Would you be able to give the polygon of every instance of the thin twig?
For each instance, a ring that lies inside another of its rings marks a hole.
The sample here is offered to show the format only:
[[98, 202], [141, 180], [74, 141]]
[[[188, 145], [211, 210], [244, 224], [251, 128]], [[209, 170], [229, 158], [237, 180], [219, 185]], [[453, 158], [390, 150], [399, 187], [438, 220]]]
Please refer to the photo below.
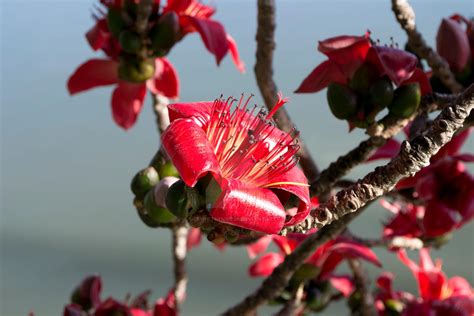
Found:
[[160, 135], [164, 132], [170, 123], [168, 110], [169, 100], [169, 99], [161, 95], [159, 95], [151, 94], [153, 98], [153, 111], [155, 114], [156, 120], [156, 124]]
[[410, 5], [407, 0], [392, 0], [392, 9], [398, 22], [408, 35], [408, 44], [413, 51], [419, 56], [427, 61], [435, 76], [439, 78], [443, 84], [447, 87], [454, 93], [460, 92], [462, 90], [462, 86], [457, 82], [446, 61], [435, 51], [428, 45], [420, 33], [417, 31], [415, 21], [415, 13], [413, 9]]
[[[258, 24], [256, 38], [257, 43], [256, 58], [256, 63], [254, 69], [258, 86], [268, 109], [271, 110], [277, 102], [277, 98], [278, 90], [275, 82], [273, 78], [273, 52], [276, 45], [274, 40], [276, 23], [275, 22], [275, 0], [258, 0]], [[309, 181], [313, 180], [318, 176], [319, 172], [317, 167], [302, 139], [299, 139], [299, 143], [300, 149], [296, 155], [300, 158], [299, 162], [305, 174]], [[274, 117], [279, 128], [287, 132], [291, 131], [295, 126], [287, 112], [284, 108], [280, 108], [276, 113]]]
[[293, 292], [293, 297], [284, 305], [282, 309], [275, 314], [275, 316], [288, 316], [299, 315], [299, 312], [303, 310], [304, 308], [302, 301], [304, 293], [304, 283], [301, 283], [296, 289], [294, 293]]
[[[465, 90], [454, 104], [444, 109], [433, 122], [429, 129], [422, 135], [416, 137], [409, 142], [403, 142], [401, 152], [389, 163], [383, 167], [378, 167], [375, 171], [370, 173], [356, 184], [338, 193], [317, 210], [318, 219], [313, 220], [317, 225], [310, 224], [305, 227], [323, 226], [318, 231], [308, 237], [289, 255], [285, 258], [284, 262], [274, 269], [271, 275], [265, 279], [260, 287], [236, 305], [226, 311], [223, 315], [246, 315], [249, 311], [253, 311], [259, 306], [276, 297], [283, 290], [293, 274], [318, 246], [327, 241], [332, 239], [343, 231], [351, 220], [363, 211], [367, 205], [377, 197], [389, 191], [402, 178], [413, 174], [429, 164], [430, 158], [445, 144], [449, 142], [456, 131], [462, 127], [465, 119], [474, 107], [474, 84]], [[324, 218], [319, 214], [327, 214]]]
[[369, 282], [367, 278], [367, 273], [363, 268], [360, 260], [356, 259], [349, 259], [348, 261], [349, 265], [354, 277], [356, 287], [356, 291], [360, 294], [360, 305], [358, 309], [352, 312], [352, 316], [374, 316], [378, 314], [375, 308], [375, 302], [373, 297], [370, 291]]
[[188, 228], [185, 222], [176, 225], [172, 230], [172, 245], [173, 253], [174, 271], [175, 283], [174, 287], [175, 301], [175, 309], [178, 314], [179, 312], [180, 306], [185, 299], [187, 282], [187, 275], [185, 265], [186, 256], [187, 252], [187, 248], [186, 244], [187, 242]]

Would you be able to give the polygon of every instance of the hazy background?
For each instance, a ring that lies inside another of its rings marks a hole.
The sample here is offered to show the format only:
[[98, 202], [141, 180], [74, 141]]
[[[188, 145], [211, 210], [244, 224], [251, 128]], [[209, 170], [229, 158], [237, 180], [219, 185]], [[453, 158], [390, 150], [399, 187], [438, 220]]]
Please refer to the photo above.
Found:
[[[140, 221], [132, 205], [129, 181], [136, 171], [145, 166], [159, 145], [149, 98], [135, 127], [126, 133], [112, 122], [109, 105], [111, 88], [96, 89], [70, 98], [66, 90], [66, 79], [81, 62], [99, 55], [91, 51], [83, 35], [93, 24], [90, 13], [94, 1], [3, 1], [1, 5], [1, 197], [0, 315], [19, 316], [34, 310], [38, 316], [60, 315], [73, 287], [87, 274], [97, 272], [103, 276], [105, 297], [111, 295], [121, 298], [129, 291], [135, 294], [144, 289], [152, 289], [155, 297], [163, 296], [172, 284], [169, 231], [148, 229]], [[277, 1], [277, 46], [275, 64], [275, 78], [281, 91], [292, 100], [287, 108], [321, 168], [364, 138], [363, 132], [356, 131], [348, 135], [346, 123], [333, 119], [325, 102], [325, 93], [302, 95], [291, 94], [301, 81], [325, 57], [316, 51], [317, 40], [341, 34], [363, 34], [367, 28], [385, 44], [392, 38], [402, 46], [406, 39], [390, 10], [390, 1], [289, 1]], [[242, 92], [256, 94], [256, 102], [261, 100], [253, 77], [256, 1], [215, 1], [218, 11], [216, 17], [236, 40], [248, 70], [245, 76], [236, 71], [228, 56], [218, 69], [213, 58], [206, 50], [197, 34], [190, 35], [175, 47], [169, 57], [178, 71], [182, 86], [181, 101], [211, 100], [220, 95], [238, 95]], [[244, 249], [230, 248], [221, 253], [204, 241], [202, 246], [189, 254], [188, 265], [190, 279], [188, 297], [183, 309], [183, 315], [212, 315], [222, 311], [258, 285], [260, 281], [247, 277], [248, 260]], [[419, 28], [429, 43], [433, 43], [441, 17], [459, 12], [469, 16], [474, 13], [472, 1], [427, 1], [413, 1]], [[444, 259], [446, 273], [463, 275], [473, 282], [473, 225], [459, 231], [449, 246], [432, 254]], [[376, 207], [362, 215], [352, 227], [361, 235], [375, 237], [380, 233], [380, 222], [389, 212]], [[378, 251], [386, 269], [396, 272], [396, 287], [416, 292], [415, 283], [408, 271], [393, 255]], [[326, 311], [325, 315], [347, 313], [343, 306]], [[357, 168], [352, 176], [356, 177], [371, 169], [374, 165]], [[381, 270], [373, 268], [372, 279]], [[465, 150], [474, 144], [472, 137]]]

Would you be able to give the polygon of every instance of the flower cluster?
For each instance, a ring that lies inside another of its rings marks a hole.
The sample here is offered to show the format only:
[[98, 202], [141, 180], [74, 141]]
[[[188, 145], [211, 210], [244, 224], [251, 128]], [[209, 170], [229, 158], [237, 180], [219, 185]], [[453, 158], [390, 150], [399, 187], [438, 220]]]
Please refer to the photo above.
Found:
[[376, 305], [380, 316], [391, 315], [416, 316], [426, 316], [430, 315], [441, 316], [471, 316], [474, 310], [474, 292], [467, 280], [461, 277], [457, 276], [448, 279], [441, 269], [441, 263], [438, 259], [434, 264], [431, 258], [428, 249], [425, 248], [420, 250], [420, 263], [419, 265], [409, 259], [404, 249], [397, 252], [400, 259], [411, 271], [418, 283], [419, 297], [400, 291], [394, 291], [392, 285], [393, 275], [385, 273], [378, 278], [377, 282], [379, 289], [376, 298]]
[[[474, 178], [465, 167], [465, 162], [474, 162], [474, 155], [466, 153], [459, 153], [462, 146], [472, 131], [472, 126], [459, 133], [435, 155], [431, 159], [431, 164], [412, 177], [402, 179], [396, 186], [398, 191], [420, 205], [415, 205], [408, 203], [399, 203], [391, 204], [387, 202], [383, 204], [396, 214], [385, 226], [384, 236], [389, 237], [397, 236], [418, 237], [438, 237], [462, 226], [474, 218]], [[400, 144], [392, 138], [385, 146], [379, 148], [368, 160], [391, 158], [399, 152]]]
[[71, 296], [71, 302], [64, 307], [63, 316], [108, 316], [112, 315], [117, 316], [177, 316], [174, 305], [174, 295], [172, 291], [168, 294], [166, 298], [161, 298], [156, 301], [151, 309], [149, 302], [150, 291], [146, 291], [132, 299], [128, 298], [121, 301], [110, 297], [105, 300], [101, 299], [102, 281], [100, 276], [93, 275], [85, 278], [77, 287], [73, 292]]
[[374, 45], [368, 33], [363, 36], [340, 36], [327, 39], [319, 42], [318, 50], [329, 58], [316, 67], [303, 81], [295, 93], [310, 93], [317, 92], [327, 87], [327, 98], [330, 109], [334, 116], [339, 119], [347, 120], [351, 129], [355, 127], [367, 127], [381, 110], [388, 108], [391, 114], [398, 117], [408, 117], [415, 111], [419, 104], [421, 95], [431, 91], [427, 76], [417, 67], [417, 59], [415, 55], [393, 47]]
[[196, 0], [169, 0], [165, 6], [161, 8], [160, 1], [154, 0], [145, 30], [141, 32], [137, 29], [137, 23], [139, 7], [138, 1], [130, 0], [101, 0], [102, 7], [95, 17], [96, 22], [93, 28], [86, 33], [86, 37], [93, 50], [102, 50], [107, 58], [91, 59], [79, 66], [69, 79], [67, 86], [70, 93], [75, 94], [96, 87], [111, 85], [115, 85], [111, 102], [113, 119], [121, 128], [128, 129], [134, 125], [141, 110], [147, 90], [154, 94], [160, 94], [169, 98], [177, 98], [179, 94], [179, 81], [177, 73], [172, 65], [165, 57], [176, 43], [189, 33], [198, 32], [207, 48], [215, 57], [218, 64], [229, 51], [239, 71], [244, 71], [244, 65], [240, 59], [235, 41], [226, 32], [222, 24], [212, 19], [215, 10], [211, 7], [202, 4]]

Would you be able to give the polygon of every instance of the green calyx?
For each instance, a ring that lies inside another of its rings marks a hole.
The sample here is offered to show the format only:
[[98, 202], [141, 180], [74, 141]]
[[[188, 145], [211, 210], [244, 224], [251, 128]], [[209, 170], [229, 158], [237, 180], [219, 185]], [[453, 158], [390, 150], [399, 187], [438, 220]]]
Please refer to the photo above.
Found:
[[370, 87], [369, 92], [370, 99], [371, 103], [375, 105], [376, 107], [381, 109], [386, 107], [392, 102], [394, 95], [394, 91], [392, 83], [390, 80], [382, 78], [378, 80]]
[[376, 80], [377, 76], [373, 69], [367, 64], [362, 64], [357, 70], [352, 77], [351, 81], [349, 83], [349, 87], [355, 91], [364, 94], [368, 93], [370, 87], [372, 83]]
[[160, 178], [163, 178], [171, 176], [174, 177], [179, 177], [179, 174], [177, 170], [174, 165], [170, 162], [167, 162], [159, 166], [158, 172], [160, 176]]
[[132, 180], [131, 185], [131, 189], [137, 198], [143, 199], [149, 190], [150, 191], [159, 181], [159, 176], [156, 170], [152, 167], [147, 167], [136, 174]]
[[420, 87], [418, 83], [410, 83], [400, 87], [395, 90], [394, 98], [392, 102], [388, 107], [390, 113], [396, 116], [403, 118], [407, 118], [411, 116], [417, 109], [421, 100], [421, 92]]
[[201, 198], [197, 190], [193, 188], [186, 186], [183, 181], [178, 181], [171, 186], [168, 191], [165, 202], [168, 209], [172, 213], [179, 218], [185, 219], [189, 215], [198, 210], [201, 205]]
[[124, 56], [120, 58], [118, 70], [119, 78], [125, 81], [136, 83], [141, 83], [153, 77], [155, 69], [154, 61], [146, 59], [141, 59], [134, 56]]
[[357, 113], [357, 95], [348, 87], [344, 85], [337, 83], [329, 83], [327, 91], [327, 100], [331, 111], [336, 118], [341, 119], [348, 119]]
[[171, 11], [161, 16], [157, 23], [155, 25], [150, 31], [149, 36], [151, 40], [152, 46], [153, 51], [157, 54], [161, 56], [166, 54], [173, 46], [177, 42], [179, 34], [179, 18], [175, 12]]
[[162, 207], [158, 206], [155, 199], [155, 194], [154, 190], [150, 190], [146, 195], [144, 201], [144, 207], [149, 217], [154, 221], [159, 224], [163, 224], [170, 223], [174, 222], [176, 220], [176, 216], [167, 209]]
[[119, 41], [120, 45], [123, 50], [124, 51], [128, 53], [137, 53], [141, 50], [143, 46], [142, 44], [142, 40], [138, 34], [132, 31], [128, 30], [125, 30], [120, 33], [119, 37]]

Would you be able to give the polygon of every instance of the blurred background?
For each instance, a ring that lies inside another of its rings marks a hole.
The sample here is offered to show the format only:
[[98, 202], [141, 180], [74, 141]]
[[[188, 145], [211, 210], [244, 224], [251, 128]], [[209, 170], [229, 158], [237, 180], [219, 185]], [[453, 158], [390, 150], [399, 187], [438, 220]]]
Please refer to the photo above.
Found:
[[[135, 127], [125, 133], [112, 122], [110, 108], [111, 88], [102, 88], [70, 97], [66, 89], [66, 81], [75, 68], [85, 60], [101, 54], [92, 52], [83, 35], [94, 24], [90, 14], [94, 0], [56, 1], [1, 0], [1, 196], [0, 314], [4, 316], [23, 316], [33, 310], [37, 316], [59, 315], [72, 290], [86, 274], [101, 273], [104, 283], [103, 298], [112, 295], [120, 299], [129, 292], [136, 294], [145, 289], [153, 289], [153, 298], [165, 295], [172, 284], [170, 238], [170, 231], [148, 229], [139, 219], [133, 206], [129, 183], [134, 173], [146, 165], [159, 146], [150, 97]], [[402, 47], [406, 39], [390, 9], [390, 1], [304, 1], [277, 1], [277, 18], [275, 78], [283, 94], [291, 98], [287, 108], [321, 169], [356, 145], [365, 136], [359, 129], [348, 135], [346, 123], [332, 118], [323, 93], [298, 96], [292, 93], [306, 75], [326, 57], [316, 51], [317, 40], [343, 34], [362, 34], [368, 29], [383, 43], [390, 43], [391, 38]], [[239, 96], [242, 92], [256, 94], [255, 102], [262, 103], [253, 74], [256, 21], [256, 1], [213, 1], [217, 9], [216, 19], [222, 22], [237, 42], [241, 55], [247, 66], [247, 74], [239, 74], [227, 56], [219, 69], [196, 33], [187, 37], [173, 49], [169, 57], [179, 73], [182, 90], [181, 101], [213, 100], [221, 94]], [[255, 288], [261, 281], [247, 277], [248, 259], [244, 248], [228, 248], [221, 253], [204, 240], [200, 248], [193, 250], [188, 257], [189, 283], [188, 296], [183, 308], [183, 315], [208, 315], [217, 314]], [[474, 14], [473, 1], [454, 1], [421, 0], [412, 2], [417, 15], [418, 28], [432, 46], [441, 18], [456, 12], [469, 16]], [[473, 282], [473, 224], [460, 230], [448, 246], [432, 255], [444, 259], [444, 268], [449, 276], [460, 274]], [[378, 237], [381, 231], [380, 222], [388, 216], [388, 211], [375, 206], [359, 217], [352, 227], [355, 232], [367, 237]], [[394, 255], [377, 249], [385, 268], [396, 273], [396, 288], [417, 292], [415, 281]], [[345, 314], [346, 308], [341, 303], [325, 311], [324, 315]], [[373, 168], [374, 164], [357, 167], [350, 176], [357, 178]], [[372, 281], [382, 270], [370, 267]], [[465, 148], [473, 149], [474, 141], [472, 136]], [[262, 314], [270, 313], [273, 309], [265, 308]]]

